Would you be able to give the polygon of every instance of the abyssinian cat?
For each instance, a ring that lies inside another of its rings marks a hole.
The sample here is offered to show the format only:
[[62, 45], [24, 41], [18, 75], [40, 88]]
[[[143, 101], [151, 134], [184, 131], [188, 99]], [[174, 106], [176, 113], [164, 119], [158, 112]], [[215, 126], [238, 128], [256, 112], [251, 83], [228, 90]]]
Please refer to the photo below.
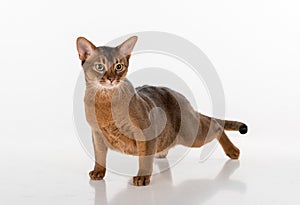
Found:
[[154, 157], [165, 157], [169, 149], [178, 144], [190, 147], [200, 147], [214, 139], [218, 140], [224, 151], [230, 158], [235, 159], [239, 157], [240, 152], [227, 137], [224, 130], [238, 131], [242, 134], [247, 133], [247, 126], [243, 123], [234, 121], [220, 120], [206, 116], [194, 110], [186, 98], [179, 93], [166, 87], [144, 86], [136, 88], [125, 78], [128, 70], [130, 57], [137, 40], [135, 35], [116, 47], [111, 47], [103, 46], [97, 47], [84, 37], [77, 38], [77, 48], [84, 72], [86, 84], [85, 99], [84, 97], [86, 118], [92, 130], [93, 142], [95, 154], [95, 163], [94, 170], [89, 173], [91, 180], [101, 180], [105, 176], [106, 168], [106, 157], [108, 148], [127, 154], [134, 155], [139, 157], [139, 168], [137, 176], [133, 177], [133, 184], [137, 186], [144, 186], [149, 184], [153, 166]]

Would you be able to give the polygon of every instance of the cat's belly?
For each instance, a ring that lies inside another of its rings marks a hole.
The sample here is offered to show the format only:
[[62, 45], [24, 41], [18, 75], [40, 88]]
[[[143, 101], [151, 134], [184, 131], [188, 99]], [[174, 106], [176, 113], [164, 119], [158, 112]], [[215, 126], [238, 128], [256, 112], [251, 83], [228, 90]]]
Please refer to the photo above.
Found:
[[115, 125], [110, 125], [110, 126], [102, 128], [101, 129], [106, 146], [113, 150], [126, 154], [133, 155], [138, 155], [137, 149], [136, 142], [135, 140], [123, 134], [122, 132], [118, 130]]

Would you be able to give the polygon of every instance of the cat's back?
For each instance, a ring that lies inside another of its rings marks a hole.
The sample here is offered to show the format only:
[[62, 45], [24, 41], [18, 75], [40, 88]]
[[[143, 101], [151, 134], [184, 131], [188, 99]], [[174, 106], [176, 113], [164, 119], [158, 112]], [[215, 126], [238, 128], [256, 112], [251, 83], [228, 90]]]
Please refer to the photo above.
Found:
[[162, 107], [160, 106], [171, 108], [179, 106], [180, 104], [184, 104], [188, 103], [189, 104], [188, 100], [181, 94], [178, 92], [169, 88], [160, 86], [156, 86], [142, 85], [144, 86], [137, 87], [136, 90], [139, 95], [140, 96], [145, 100], [149, 102], [154, 103], [156, 107], [157, 106]]
[[168, 147], [176, 141], [177, 133], [180, 136], [190, 136], [193, 132], [192, 126], [197, 127], [199, 120], [199, 116], [197, 112], [193, 108], [187, 99], [183, 95], [178, 92], [166, 87], [151, 86], [145, 85], [146, 86], [137, 87], [136, 90], [138, 94], [151, 107], [159, 107], [163, 109], [166, 115], [167, 119], [166, 127], [160, 135], [159, 140], [160, 147]]

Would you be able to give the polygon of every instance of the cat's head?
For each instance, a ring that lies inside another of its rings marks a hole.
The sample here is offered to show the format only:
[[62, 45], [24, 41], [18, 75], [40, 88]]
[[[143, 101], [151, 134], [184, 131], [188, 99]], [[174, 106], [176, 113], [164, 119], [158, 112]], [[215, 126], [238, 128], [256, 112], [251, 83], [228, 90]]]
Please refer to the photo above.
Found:
[[133, 36], [128, 39], [118, 46], [116, 47], [111, 47], [103, 46], [97, 47], [87, 39], [83, 37], [79, 37], [77, 40], [77, 48], [79, 55], [79, 57], [82, 62], [82, 66], [84, 70], [86, 83], [89, 85], [96, 86], [100, 88], [110, 89], [116, 87], [124, 80], [128, 70], [129, 63], [129, 59], [132, 51], [137, 40], [137, 36]]

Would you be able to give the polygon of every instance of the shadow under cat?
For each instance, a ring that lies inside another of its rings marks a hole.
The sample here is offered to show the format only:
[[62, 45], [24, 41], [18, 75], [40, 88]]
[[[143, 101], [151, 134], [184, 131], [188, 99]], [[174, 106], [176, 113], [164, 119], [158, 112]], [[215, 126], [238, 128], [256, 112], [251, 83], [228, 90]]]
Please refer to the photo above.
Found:
[[[230, 190], [237, 191], [242, 193], [246, 191], [246, 184], [240, 181], [228, 179], [239, 166], [239, 161], [233, 160], [227, 160], [222, 169], [214, 179], [198, 179], [188, 180], [178, 185], [173, 185], [172, 175], [170, 169], [155, 176], [153, 180], [159, 181], [160, 183], [141, 189], [129, 184], [126, 189], [120, 192], [108, 202], [107, 197], [105, 180], [99, 181], [90, 181], [90, 185], [94, 188], [95, 194], [94, 205], [111, 204], [141, 204], [145, 205], [150, 204], [170, 204], [176, 202], [176, 204], [202, 204], [211, 198], [220, 191]], [[161, 170], [170, 165], [167, 159], [160, 159], [155, 162]]]

